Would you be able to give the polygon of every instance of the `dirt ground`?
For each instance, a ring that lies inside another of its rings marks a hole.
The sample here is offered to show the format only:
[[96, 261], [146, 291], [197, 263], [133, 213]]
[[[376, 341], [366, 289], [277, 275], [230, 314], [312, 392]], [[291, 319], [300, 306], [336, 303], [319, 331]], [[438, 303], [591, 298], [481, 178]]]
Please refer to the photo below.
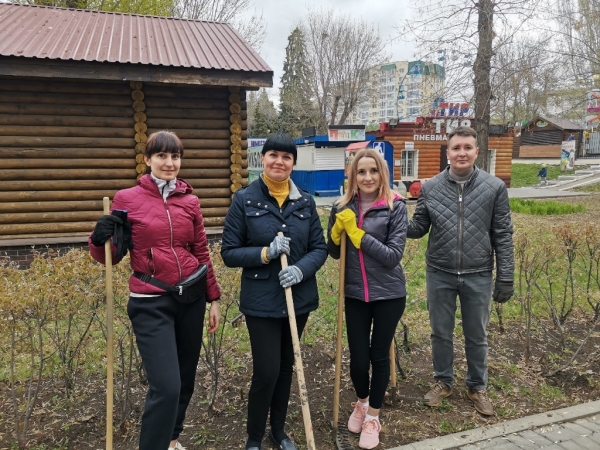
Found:
[[[553, 346], [541, 330], [536, 334], [533, 341], [534, 356], [527, 365], [524, 359], [524, 324], [519, 321], [505, 323], [502, 333], [495, 317], [489, 327], [489, 393], [497, 411], [495, 416], [486, 418], [476, 413], [466, 395], [464, 381], [466, 366], [461, 332], [457, 330], [455, 337], [455, 361], [456, 383], [453, 395], [438, 408], [429, 408], [416, 401], [395, 401], [391, 388], [381, 413], [382, 427], [380, 450], [424, 439], [496, 423], [600, 398], [600, 331], [595, 332], [572, 367], [552, 377], [545, 376], [554, 367], [555, 357], [562, 352]], [[245, 441], [246, 402], [251, 373], [250, 354], [239, 355], [222, 370], [214, 416], [208, 418], [205, 391], [210, 385], [210, 376], [201, 364], [198, 372], [196, 392], [189, 409], [185, 429], [179, 440], [188, 449], [243, 449]], [[103, 449], [105, 445], [105, 391], [103, 379], [80, 380], [76, 398], [65, 399], [50, 380], [43, 388], [42, 402], [33, 416], [31, 449]], [[320, 450], [336, 448], [331, 429], [335, 347], [333, 341], [303, 346], [303, 360], [316, 446]], [[432, 381], [432, 372], [426, 313], [403, 317], [411, 330], [409, 334], [410, 351], [405, 351], [400, 344], [398, 359], [402, 370], [398, 370], [396, 395], [423, 397]], [[137, 440], [146, 387], [138, 383], [130, 391], [135, 405], [122, 427], [115, 432], [114, 449], [136, 449]], [[0, 450], [11, 449], [14, 425], [9, 387], [0, 383]], [[302, 415], [298, 399], [298, 388], [294, 378], [286, 430], [301, 449], [305, 447]], [[342, 372], [340, 420], [345, 422], [351, 412], [350, 402], [355, 401], [349, 376], [347, 349], [345, 348]], [[580, 317], [570, 322], [570, 334], [579, 338], [569, 341], [569, 351], [574, 351], [590, 327], [589, 317]], [[588, 211], [584, 219], [597, 220], [600, 215], [600, 195], [585, 200]], [[358, 438], [352, 435], [349, 442], [358, 449]], [[265, 439], [262, 449], [276, 448]], [[401, 328], [397, 336], [401, 342]]]

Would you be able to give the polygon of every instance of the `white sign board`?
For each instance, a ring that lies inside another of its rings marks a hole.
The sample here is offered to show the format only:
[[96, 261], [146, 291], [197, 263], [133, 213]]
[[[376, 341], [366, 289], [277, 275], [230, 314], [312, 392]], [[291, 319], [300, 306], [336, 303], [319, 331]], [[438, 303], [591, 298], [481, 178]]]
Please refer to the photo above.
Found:
[[379, 154], [383, 157], [384, 157], [384, 143], [382, 142], [372, 142], [372, 148], [377, 150]]
[[562, 141], [561, 148], [561, 161], [560, 165], [561, 171], [571, 170], [574, 168], [574, 164], [576, 145], [576, 140], [568, 140], [566, 141]]

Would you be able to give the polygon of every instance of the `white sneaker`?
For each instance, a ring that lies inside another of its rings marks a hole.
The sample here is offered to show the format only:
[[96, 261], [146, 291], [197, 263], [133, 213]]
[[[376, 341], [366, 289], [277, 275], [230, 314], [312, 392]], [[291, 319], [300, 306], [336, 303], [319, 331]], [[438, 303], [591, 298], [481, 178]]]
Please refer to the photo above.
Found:
[[168, 450], [172, 450], [170, 449], [177, 450], [187, 450], [178, 442], [177, 441], [174, 447], [168, 447]]

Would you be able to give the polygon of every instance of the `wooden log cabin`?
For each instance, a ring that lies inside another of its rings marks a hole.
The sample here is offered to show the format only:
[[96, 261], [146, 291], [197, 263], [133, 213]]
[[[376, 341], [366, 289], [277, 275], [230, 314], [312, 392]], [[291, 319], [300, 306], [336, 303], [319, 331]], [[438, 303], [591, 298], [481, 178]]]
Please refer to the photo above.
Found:
[[185, 150], [180, 176], [191, 184], [200, 200], [207, 228], [222, 227], [233, 193], [247, 182], [247, 132], [246, 91], [272, 85], [273, 72], [228, 24], [0, 3], [0, 160], [0, 248], [29, 245], [85, 242], [102, 210], [102, 197], [113, 197], [117, 190], [133, 186], [146, 169], [143, 158], [147, 136], [156, 130], [169, 129], [181, 137]]
[[[411, 181], [423, 181], [435, 176], [447, 166], [446, 145], [447, 126], [456, 126], [460, 123], [469, 126], [473, 126], [473, 119], [461, 118], [422, 118], [421, 123], [411, 123], [401, 122], [392, 127], [387, 124], [382, 124], [381, 130], [375, 133], [377, 140], [389, 141], [394, 147], [394, 180]], [[489, 172], [504, 181], [507, 187], [510, 187], [512, 156], [513, 148], [514, 132], [503, 126], [490, 126], [489, 144], [490, 156]]]
[[581, 157], [581, 145], [583, 126], [574, 123], [567, 119], [538, 116], [524, 125], [523, 125], [520, 136], [519, 158], [556, 158], [558, 161], [561, 157], [561, 143], [571, 138], [576, 141], [575, 147], [577, 150], [577, 155]]

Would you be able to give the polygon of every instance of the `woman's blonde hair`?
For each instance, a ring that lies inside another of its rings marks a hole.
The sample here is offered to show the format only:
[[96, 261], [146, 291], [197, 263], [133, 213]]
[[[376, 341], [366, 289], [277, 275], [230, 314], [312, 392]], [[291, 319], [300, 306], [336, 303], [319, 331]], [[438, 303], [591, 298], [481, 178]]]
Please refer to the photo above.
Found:
[[381, 181], [377, 197], [375, 202], [385, 199], [390, 209], [393, 209], [393, 203], [395, 196], [390, 187], [390, 176], [387, 164], [381, 155], [375, 149], [363, 149], [357, 152], [351, 164], [348, 176], [348, 181], [346, 193], [336, 203], [337, 207], [343, 207], [349, 204], [352, 199], [357, 196], [359, 191], [357, 181], [357, 167], [360, 160], [365, 157], [370, 157], [375, 161], [377, 169], [381, 176]]

